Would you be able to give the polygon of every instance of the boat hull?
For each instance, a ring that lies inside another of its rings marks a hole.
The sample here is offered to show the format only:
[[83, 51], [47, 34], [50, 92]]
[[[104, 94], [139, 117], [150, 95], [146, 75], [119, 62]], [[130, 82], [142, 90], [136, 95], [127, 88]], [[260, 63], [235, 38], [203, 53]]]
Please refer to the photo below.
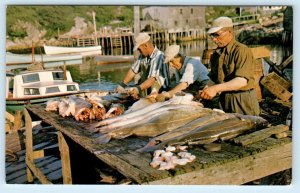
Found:
[[44, 45], [44, 49], [46, 54], [48, 55], [61, 54], [78, 53], [88, 53], [101, 54], [101, 46], [97, 46], [83, 47], [68, 47], [50, 46]]
[[16, 98], [6, 99], [6, 111], [13, 114], [17, 111], [22, 111], [24, 110], [24, 106], [28, 104], [35, 104], [44, 103], [48, 101], [48, 100], [57, 99], [61, 97], [70, 95], [82, 93], [83, 92], [72, 92], [74, 93], [61, 94], [57, 95], [45, 96], [41, 97], [23, 98]]

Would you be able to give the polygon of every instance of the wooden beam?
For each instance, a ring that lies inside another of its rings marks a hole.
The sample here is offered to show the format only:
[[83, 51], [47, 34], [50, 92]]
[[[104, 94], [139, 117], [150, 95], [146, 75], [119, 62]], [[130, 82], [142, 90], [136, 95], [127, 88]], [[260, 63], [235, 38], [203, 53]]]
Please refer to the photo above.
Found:
[[211, 184], [215, 185], [222, 184], [230, 184], [235, 185], [242, 184], [279, 172], [288, 169], [292, 167], [292, 142], [272, 149], [270, 149], [254, 155], [245, 157], [234, 161], [215, 166], [216, 165], [196, 171], [187, 173], [180, 175], [146, 183], [144, 184], [160, 184], [169, 185], [173, 184], [184, 185], [205, 185]]
[[45, 157], [44, 156], [44, 150], [43, 149], [41, 150], [33, 151], [33, 159], [37, 159]]
[[285, 67], [293, 61], [293, 55], [289, 56], [281, 65], [280, 63], [279, 69], [282, 70], [285, 68], [287, 68]]
[[64, 184], [72, 184], [71, 168], [70, 159], [69, 148], [67, 143], [63, 135], [59, 130], [58, 132], [58, 136], [59, 148], [61, 156], [62, 169], [63, 181]]
[[52, 184], [52, 182], [47, 179], [47, 178], [42, 172], [32, 161], [33, 160], [31, 160], [26, 157], [26, 164], [27, 166], [34, 174], [39, 180], [42, 184]]
[[286, 125], [281, 125], [283, 124], [279, 125], [264, 129], [251, 133], [247, 135], [240, 136], [234, 139], [233, 141], [238, 144], [240, 144], [243, 146], [247, 145], [260, 141], [269, 137], [274, 134], [278, 134], [289, 130], [289, 127]]
[[26, 151], [26, 158], [27, 170], [26, 168], [27, 176], [27, 181], [29, 182], [33, 182], [33, 175], [32, 170], [30, 170], [29, 166], [27, 163], [28, 161], [29, 165], [31, 163], [33, 163], [33, 149], [32, 132], [32, 120], [30, 116], [28, 111], [27, 111], [25, 107], [24, 111], [25, 123], [25, 129], [26, 137], [25, 141]]

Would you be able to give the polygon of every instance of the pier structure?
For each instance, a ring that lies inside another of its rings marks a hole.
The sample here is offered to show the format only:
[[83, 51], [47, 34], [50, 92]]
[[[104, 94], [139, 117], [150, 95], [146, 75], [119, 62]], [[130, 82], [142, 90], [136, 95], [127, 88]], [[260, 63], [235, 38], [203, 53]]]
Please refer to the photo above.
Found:
[[[106, 54], [112, 54], [112, 50], [117, 49], [121, 49], [121, 52], [126, 53], [131, 52], [134, 45], [134, 34], [130, 32], [128, 33], [122, 33], [100, 34], [98, 33], [96, 39], [94, 35], [84, 36], [63, 36], [59, 37], [59, 41], [60, 41], [62, 45], [71, 47], [76, 46], [82, 47], [89, 46], [95, 46], [97, 41], [102, 47], [104, 52], [106, 49], [109, 53]], [[154, 43], [169, 42], [185, 41], [200, 40], [206, 39], [206, 35], [205, 28], [200, 29], [196, 29], [176, 30], [167, 30], [153, 31], [147, 32], [151, 37], [151, 38]]]

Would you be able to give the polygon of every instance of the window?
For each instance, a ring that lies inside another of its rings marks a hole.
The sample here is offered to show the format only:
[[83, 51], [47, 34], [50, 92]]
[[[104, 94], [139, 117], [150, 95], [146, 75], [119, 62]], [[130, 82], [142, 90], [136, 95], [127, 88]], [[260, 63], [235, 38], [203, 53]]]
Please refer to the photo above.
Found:
[[191, 8], [191, 14], [193, 14], [193, 8]]
[[183, 12], [182, 8], [181, 10], [180, 8], [180, 14], [184, 13]]
[[22, 76], [23, 82], [24, 83], [36, 82], [40, 81], [39, 76], [39, 74], [30, 74], [28, 75], [24, 75]]
[[77, 89], [75, 85], [67, 85], [67, 91], [77, 91]]
[[47, 87], [46, 90], [46, 94], [51, 93], [53, 93], [60, 92], [59, 88], [57, 86], [55, 87]]
[[25, 88], [24, 91], [24, 95], [40, 95], [39, 89], [35, 88]]
[[176, 21], [174, 21], [175, 26], [179, 25], [178, 24], [178, 22]]
[[52, 72], [53, 80], [63, 80], [64, 78], [64, 73], [62, 72]]

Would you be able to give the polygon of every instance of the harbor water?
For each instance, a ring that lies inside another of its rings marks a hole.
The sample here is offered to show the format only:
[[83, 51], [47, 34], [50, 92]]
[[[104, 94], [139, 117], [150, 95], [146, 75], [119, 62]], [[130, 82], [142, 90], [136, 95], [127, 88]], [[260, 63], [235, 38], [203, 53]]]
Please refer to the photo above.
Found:
[[[113, 62], [115, 56], [117, 58], [121, 56], [133, 56], [132, 48], [126, 50], [125, 52], [119, 48], [114, 50], [110, 51], [111, 55], [105, 52], [102, 53], [108, 55], [113, 59], [107, 64], [98, 64], [102, 56], [91, 57], [87, 57], [83, 59], [82, 63], [80, 62], [73, 65], [67, 65], [67, 69], [70, 70], [72, 76], [74, 81], [79, 83], [81, 90], [99, 90], [110, 91], [114, 90], [117, 84], [122, 81], [131, 65], [132, 65], [132, 62], [121, 62], [119, 61], [115, 63]], [[197, 41], [189, 41], [177, 43], [180, 45], [181, 49], [186, 55], [201, 58], [203, 51], [205, 48], [205, 41], [201, 40]], [[274, 63], [279, 64], [283, 62], [284, 47], [280, 45], [276, 44], [277, 45], [263, 45], [271, 49], [271, 54], [270, 58]], [[160, 50], [164, 51], [169, 44], [162, 43], [157, 45], [156, 45]], [[267, 72], [269, 67], [268, 65], [264, 65], [264, 71]], [[8, 71], [13, 66], [7, 66]]]
[[[120, 81], [122, 81], [131, 65], [132, 65], [132, 62], [113, 63], [105, 64], [97, 64], [97, 58], [93, 57], [85, 59], [83, 63], [79, 65], [75, 65], [67, 66], [67, 68], [71, 73], [74, 81], [79, 82], [81, 90], [101, 90], [112, 91]], [[187, 55], [201, 58], [205, 45], [204, 41], [191, 41], [189, 42], [184, 42], [180, 43], [181, 48], [183, 52]], [[279, 45], [264, 45], [271, 50], [271, 54], [270, 58], [274, 63], [279, 64], [282, 62], [283, 54], [283, 47]], [[167, 44], [157, 45], [158, 49], [165, 50]], [[263, 70], [268, 71], [268, 65], [265, 65]], [[98, 57], [101, 58], [101, 56]]]

